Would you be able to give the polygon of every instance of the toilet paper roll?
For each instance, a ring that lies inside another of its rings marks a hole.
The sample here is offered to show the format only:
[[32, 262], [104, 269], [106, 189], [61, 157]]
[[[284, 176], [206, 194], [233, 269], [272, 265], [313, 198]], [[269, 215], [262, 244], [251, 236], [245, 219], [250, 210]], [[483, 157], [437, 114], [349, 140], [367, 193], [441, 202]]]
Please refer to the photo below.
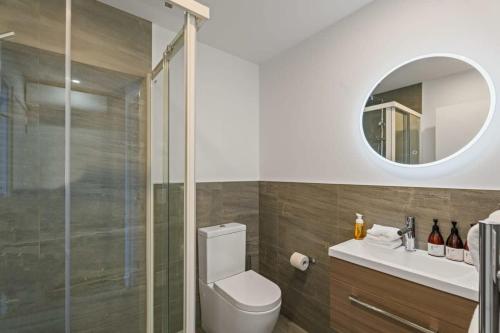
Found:
[[298, 269], [302, 271], [304, 271], [308, 268], [309, 264], [309, 260], [308, 256], [306, 256], [300, 253], [296, 252], [295, 252], [290, 256], [290, 261], [291, 265]]

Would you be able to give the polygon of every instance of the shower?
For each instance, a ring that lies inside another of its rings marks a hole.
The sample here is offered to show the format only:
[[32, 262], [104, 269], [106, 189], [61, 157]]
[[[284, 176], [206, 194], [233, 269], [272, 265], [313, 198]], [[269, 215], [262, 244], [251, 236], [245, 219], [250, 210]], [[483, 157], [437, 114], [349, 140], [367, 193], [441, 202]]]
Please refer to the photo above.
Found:
[[[209, 16], [208, 8], [191, 0], [170, 0], [169, 4], [182, 10], [185, 21], [158, 65], [152, 63], [152, 23], [95, 0], [14, 0], [0, 2], [0, 332], [131, 332], [195, 332], [196, 282], [195, 258], [194, 97], [196, 31]], [[163, 152], [159, 158], [163, 162], [161, 178], [153, 178], [155, 149], [159, 143]], [[183, 140], [173, 137], [168, 126], [182, 115]], [[152, 128], [157, 124], [157, 115], [161, 116], [162, 137], [152, 137]], [[178, 178], [170, 177], [169, 167], [183, 169]], [[170, 149], [183, 151], [183, 159], [172, 159]], [[162, 102], [154, 108], [152, 100], [156, 96]], [[169, 10], [160, 2], [160, 10]]]

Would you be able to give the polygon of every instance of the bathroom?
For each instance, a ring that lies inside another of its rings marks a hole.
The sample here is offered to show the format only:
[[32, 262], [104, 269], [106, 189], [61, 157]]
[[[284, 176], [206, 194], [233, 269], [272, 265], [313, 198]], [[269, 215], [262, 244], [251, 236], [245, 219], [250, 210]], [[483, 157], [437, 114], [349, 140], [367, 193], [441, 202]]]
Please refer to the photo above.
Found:
[[[500, 178], [498, 174], [500, 117], [496, 100], [500, 83], [498, 0], [319, 0], [315, 1], [173, 0], [0, 0], [0, 333], [48, 332], [192, 333], [455, 332], [498, 332], [498, 308], [496, 277], [495, 212], [500, 209]], [[439, 244], [443, 257], [430, 256], [428, 241], [436, 218], [444, 242], [448, 241], [455, 220], [462, 243], [467, 242], [471, 223], [476, 225], [470, 235], [473, 265], [446, 259], [446, 245]], [[372, 236], [378, 224], [399, 232], [396, 249], [353, 239], [358, 219]]]

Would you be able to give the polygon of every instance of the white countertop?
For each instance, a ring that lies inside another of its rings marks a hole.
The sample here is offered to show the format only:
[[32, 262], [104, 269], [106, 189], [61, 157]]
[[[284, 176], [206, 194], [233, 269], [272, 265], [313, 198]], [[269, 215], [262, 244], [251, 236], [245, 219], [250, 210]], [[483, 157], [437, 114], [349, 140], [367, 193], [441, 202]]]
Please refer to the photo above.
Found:
[[456, 262], [428, 255], [426, 251], [418, 250], [414, 252], [408, 252], [402, 247], [392, 250], [365, 243], [364, 241], [356, 240], [350, 240], [343, 243], [330, 247], [329, 252], [330, 256], [356, 264], [419, 284], [452, 294], [460, 296], [471, 300], [478, 301], [478, 293], [479, 277], [477, 272], [473, 266], [460, 262]]

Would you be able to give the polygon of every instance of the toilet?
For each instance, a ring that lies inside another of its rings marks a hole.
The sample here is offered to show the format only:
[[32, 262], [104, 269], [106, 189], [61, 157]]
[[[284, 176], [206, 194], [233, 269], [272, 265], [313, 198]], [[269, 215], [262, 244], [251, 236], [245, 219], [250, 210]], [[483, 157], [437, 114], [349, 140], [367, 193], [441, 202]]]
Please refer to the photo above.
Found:
[[220, 225], [198, 229], [199, 288], [200, 294], [202, 327], [206, 333], [271, 333], [278, 319], [281, 305], [281, 290], [276, 284], [255, 272], [251, 270], [245, 272], [246, 244], [246, 226], [238, 223], [229, 223]]

